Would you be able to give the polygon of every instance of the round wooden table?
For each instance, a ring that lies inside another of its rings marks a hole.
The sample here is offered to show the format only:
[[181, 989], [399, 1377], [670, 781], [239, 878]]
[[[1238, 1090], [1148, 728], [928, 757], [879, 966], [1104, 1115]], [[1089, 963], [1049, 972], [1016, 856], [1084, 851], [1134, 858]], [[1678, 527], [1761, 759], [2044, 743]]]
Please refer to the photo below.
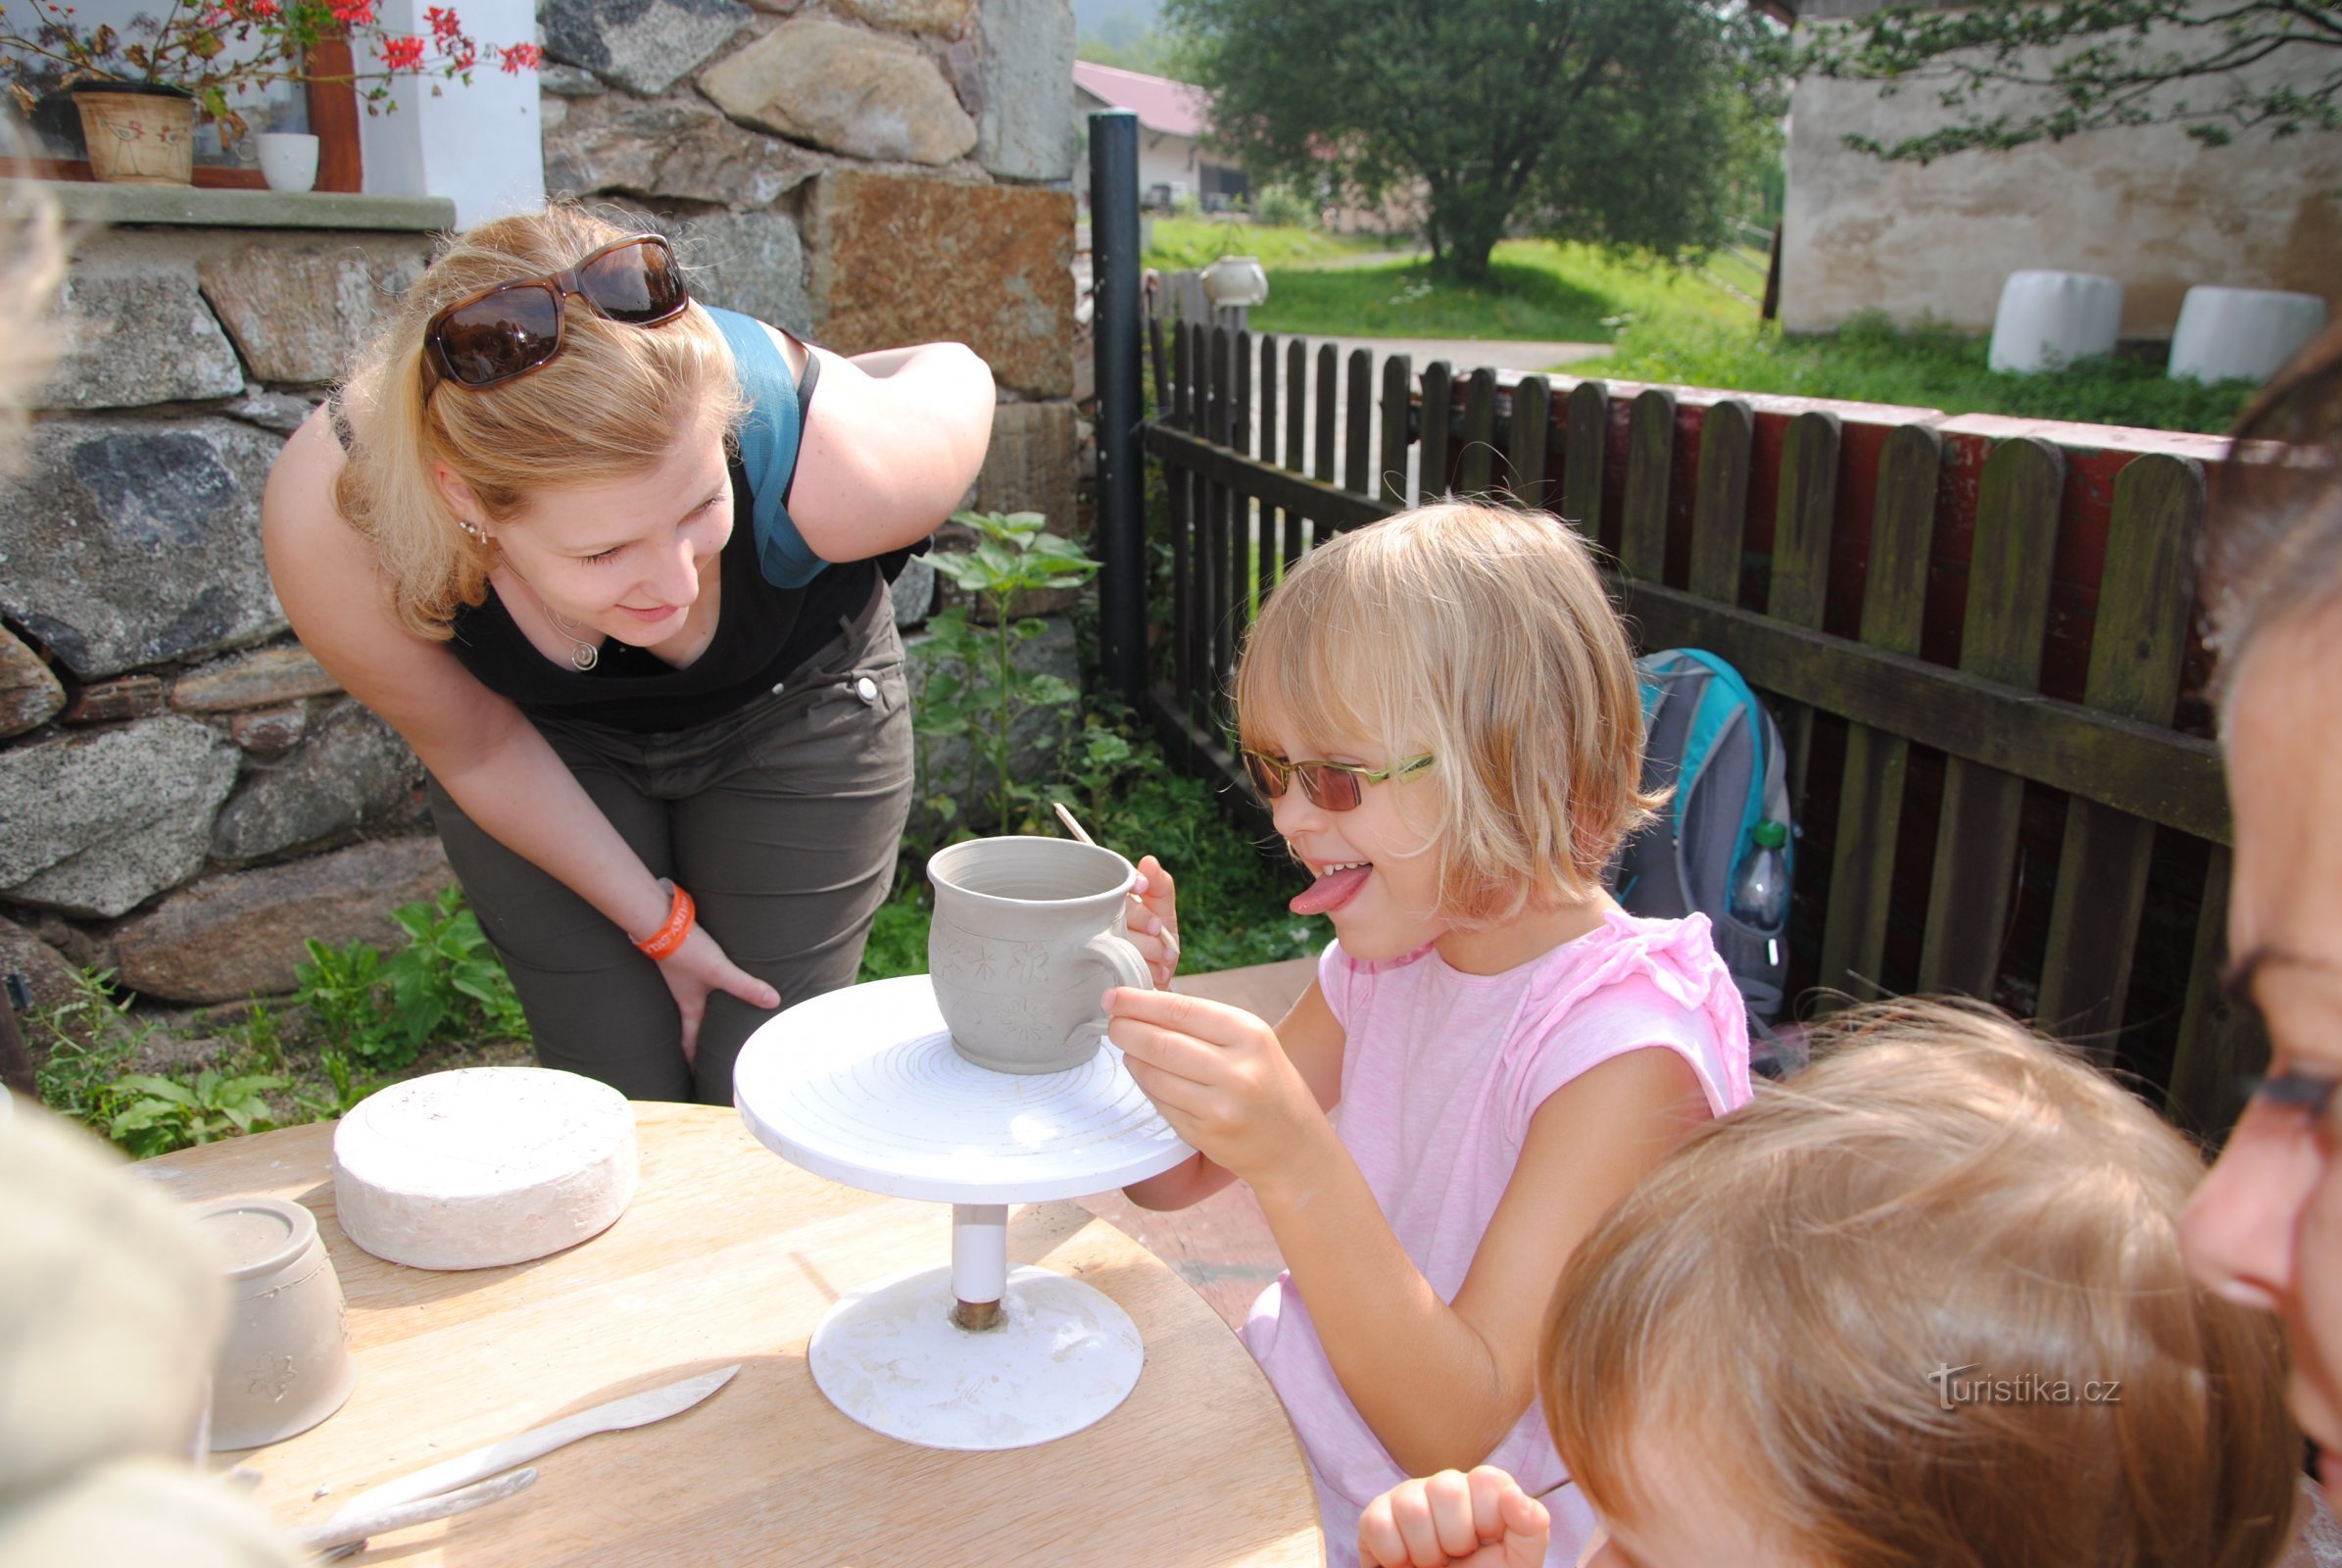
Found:
[[568, 1413], [738, 1361], [742, 1373], [706, 1402], [661, 1424], [588, 1439], [542, 1458], [533, 1488], [476, 1511], [376, 1539], [360, 1560], [422, 1564], [996, 1565], [1003, 1561], [1293, 1568], [1324, 1561], [1311, 1482], [1284, 1411], [1243, 1346], [1184, 1280], [1114, 1228], [1065, 1201], [1019, 1207], [1008, 1219], [1009, 1260], [1077, 1275], [1114, 1299], [1141, 1329], [1146, 1367], [1132, 1396], [1098, 1424], [1058, 1443], [991, 1453], [909, 1447], [842, 1416], [816, 1389], [804, 1359], [809, 1333], [838, 1297], [878, 1276], [933, 1262], [950, 1242], [948, 1210], [837, 1186], [773, 1157], [728, 1108], [638, 1103], [641, 1184], [629, 1210], [601, 1237], [515, 1267], [441, 1273], [390, 1265], [357, 1250], [334, 1223], [329, 1123], [259, 1134], [146, 1161], [134, 1168], [186, 1202], [257, 1193], [297, 1200], [316, 1212], [347, 1298], [359, 1385], [339, 1414], [290, 1441], [214, 1458], [263, 1471], [256, 1497], [288, 1527], [323, 1522], [351, 1494]]

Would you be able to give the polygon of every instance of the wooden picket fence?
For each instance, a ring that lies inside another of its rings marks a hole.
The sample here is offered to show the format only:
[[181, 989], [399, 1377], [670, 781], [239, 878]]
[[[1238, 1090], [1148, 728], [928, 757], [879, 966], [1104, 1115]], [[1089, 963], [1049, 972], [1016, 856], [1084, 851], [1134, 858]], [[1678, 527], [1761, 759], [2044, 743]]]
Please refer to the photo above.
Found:
[[2221, 992], [2230, 831], [2223, 777], [2201, 692], [2209, 662], [2195, 634], [2194, 543], [2220, 443], [2210, 438], [1474, 370], [1466, 373], [1221, 328], [1150, 325], [1156, 417], [1144, 432], [1165, 489], [1149, 530], [1168, 534], [1172, 592], [1149, 699], [1157, 724], [1191, 764], [1242, 787], [1227, 742], [1233, 658], [1262, 597], [1312, 543], [1443, 492], [1551, 509], [1602, 545], [1617, 597], [1644, 648], [1695, 646], [1723, 655], [1771, 699], [1787, 740], [1800, 837], [1794, 872], [1791, 985], [1808, 1016], [1853, 997], [1929, 992], [1990, 997], [2135, 1077], [2182, 1127], [2216, 1140], [2234, 1119], [2242, 1081], [2267, 1055], [2256, 1022]]

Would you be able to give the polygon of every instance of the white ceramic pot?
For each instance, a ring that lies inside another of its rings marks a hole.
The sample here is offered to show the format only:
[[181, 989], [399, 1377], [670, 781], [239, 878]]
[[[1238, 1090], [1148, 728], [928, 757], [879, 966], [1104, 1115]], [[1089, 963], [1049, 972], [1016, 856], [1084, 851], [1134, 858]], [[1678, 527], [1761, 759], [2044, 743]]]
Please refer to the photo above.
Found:
[[265, 131], [257, 135], [259, 164], [266, 183], [270, 190], [282, 192], [307, 192], [314, 188], [317, 174], [319, 144], [317, 134], [302, 132]]
[[344, 1298], [313, 1214], [299, 1203], [252, 1196], [216, 1202], [197, 1212], [196, 1226], [220, 1262], [231, 1298], [230, 1329], [214, 1365], [209, 1446], [213, 1450], [245, 1448], [277, 1442], [312, 1428], [339, 1409], [355, 1387], [356, 1372], [349, 1352]]

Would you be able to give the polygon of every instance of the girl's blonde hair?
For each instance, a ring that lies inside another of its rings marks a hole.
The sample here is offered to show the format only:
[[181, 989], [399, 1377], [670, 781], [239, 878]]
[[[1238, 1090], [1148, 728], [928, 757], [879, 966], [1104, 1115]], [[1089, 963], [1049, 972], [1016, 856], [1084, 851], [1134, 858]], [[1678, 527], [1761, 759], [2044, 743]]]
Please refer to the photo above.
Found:
[[1266, 730], [1279, 724], [1320, 758], [1334, 744], [1377, 746], [1389, 766], [1428, 752], [1437, 763], [1424, 777], [1440, 808], [1436, 837], [1441, 913], [1468, 924], [1499, 923], [1533, 905], [1581, 902], [1594, 895], [1618, 847], [1660, 802], [1640, 790], [1643, 717], [1632, 649], [1583, 538], [1551, 515], [1464, 502], [1421, 508], [1338, 536], [1308, 552], [1269, 598], [1247, 639], [1234, 680], [1241, 742], [1250, 749], [1274, 750]]
[[376, 546], [394, 617], [416, 635], [443, 640], [458, 604], [481, 604], [494, 550], [465, 534], [435, 480], [434, 464], [442, 463], [475, 494], [487, 514], [473, 524], [506, 520], [540, 492], [631, 478], [656, 467], [696, 428], [730, 435], [746, 412], [731, 353], [720, 328], [696, 304], [675, 320], [648, 328], [609, 321], [577, 299], [566, 302], [561, 355], [529, 374], [479, 391], [445, 382], [424, 405], [423, 330], [438, 310], [505, 282], [564, 270], [603, 245], [638, 232], [572, 203], [556, 203], [542, 213], [500, 219], [447, 238], [429, 269], [401, 298], [339, 394], [356, 439], [335, 492], [343, 515]]
[[1560, 1454], [1595, 1510], [1631, 1521], [1668, 1507], [1667, 1483], [1631, 1460], [1637, 1439], [1665, 1441], [1717, 1475], [1722, 1495], [1805, 1558], [1841, 1568], [1904, 1565], [2243, 1568], [2275, 1560], [2294, 1515], [2301, 1443], [2282, 1405], [2283, 1358], [2275, 1322], [2195, 1285], [2181, 1262], [2179, 1219], [2203, 1168], [2193, 1149], [2127, 1092], [1987, 1007], [1904, 1002], [1853, 1010], [1832, 1023], [1816, 1065], [1729, 1117], [1704, 1127], [1614, 1210], [1571, 1258], [1551, 1306], [1539, 1358], [1546, 1412]]

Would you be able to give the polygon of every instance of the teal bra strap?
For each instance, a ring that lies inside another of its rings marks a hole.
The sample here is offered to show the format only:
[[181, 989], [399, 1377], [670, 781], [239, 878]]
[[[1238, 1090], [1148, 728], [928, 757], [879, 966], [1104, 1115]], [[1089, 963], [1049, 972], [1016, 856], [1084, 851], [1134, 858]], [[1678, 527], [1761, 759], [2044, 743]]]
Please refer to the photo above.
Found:
[[725, 335], [735, 360], [741, 387], [752, 407], [739, 432], [739, 450], [752, 494], [755, 536], [760, 567], [767, 581], [784, 589], [804, 586], [828, 564], [809, 548], [790, 517], [785, 504], [798, 457], [803, 430], [803, 403], [813, 388], [810, 374], [802, 390], [778, 347], [760, 321], [732, 311], [704, 307]]

